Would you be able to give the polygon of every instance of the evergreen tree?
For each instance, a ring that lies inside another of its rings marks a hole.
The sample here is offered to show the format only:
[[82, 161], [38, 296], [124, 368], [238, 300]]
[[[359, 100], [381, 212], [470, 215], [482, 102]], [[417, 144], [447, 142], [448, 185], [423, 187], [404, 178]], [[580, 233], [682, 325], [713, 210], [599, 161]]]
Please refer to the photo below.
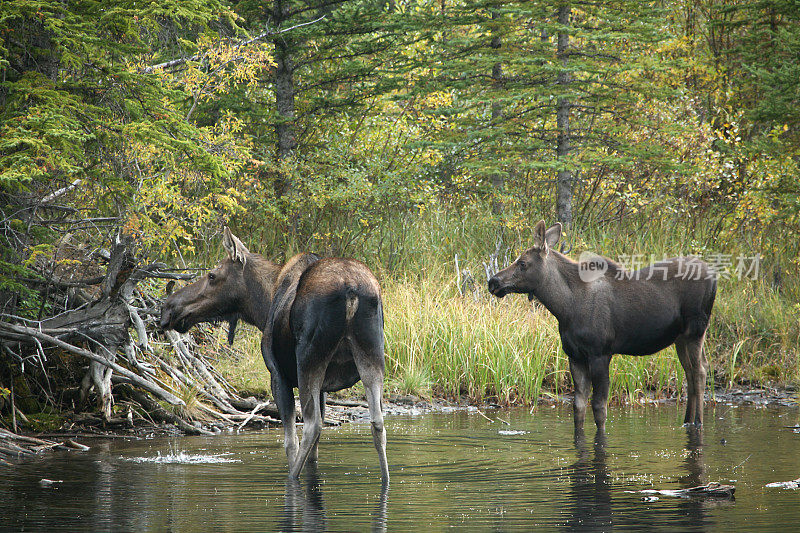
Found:
[[[662, 38], [654, 19], [658, 13], [651, 3], [623, 1], [588, 3], [483, 0], [458, 2], [442, 9], [431, 47], [430, 62], [421, 71], [417, 84], [424, 94], [446, 93], [445, 105], [432, 106], [428, 112], [447, 119], [434, 144], [445, 153], [456, 157], [483, 190], [503, 182], [510, 184], [509, 194], [527, 206], [530, 179], [542, 183], [558, 183], [549, 193], [557, 192], [559, 217], [568, 224], [572, 219], [572, 195], [580, 186], [582, 175], [601, 165], [606, 168], [623, 167], [655, 148], [642, 144], [636, 149], [622, 135], [622, 124], [645, 121], [636, 106], [655, 91], [645, 71], [654, 67], [652, 57], [644, 53]], [[502, 64], [502, 76], [489, 75]]]
[[[110, 221], [108, 217], [134, 231], [166, 224], [163, 242], [169, 243], [186, 220], [180, 215], [192, 216], [190, 203], [182, 203], [181, 198], [203, 198], [213, 204], [226, 187], [218, 180], [237, 168], [242, 149], [229, 134], [199, 125], [189, 119], [194, 106], [184, 90], [196, 82], [202, 68], [199, 61], [183, 61], [178, 76], [144, 67], [163, 58], [195, 57], [205, 41], [207, 49], [235, 31], [234, 14], [219, 2], [64, 2], [45, 0], [34, 2], [9, 0], [0, 5], [0, 67], [3, 81], [0, 85], [0, 252], [0, 308], [15, 310], [23, 287], [17, 280], [32, 277], [36, 253], [47, 253], [58, 233], [66, 233], [86, 217]], [[149, 203], [148, 192], [162, 186], [156, 205]], [[217, 180], [200, 185], [189, 177], [212, 176]], [[177, 193], [167, 199], [165, 191]]]
[[[265, 161], [275, 160], [286, 167], [288, 159], [309, 157], [319, 140], [317, 133], [326, 129], [323, 125], [328, 118], [343, 113], [352, 113], [392, 87], [392, 78], [382, 69], [389, 53], [396, 53], [400, 37], [396, 30], [392, 11], [386, 2], [374, 0], [276, 0], [267, 4], [247, 1], [240, 2], [235, 9], [245, 17], [247, 26], [254, 28], [265, 27], [277, 32], [270, 40], [274, 48], [276, 69], [260, 81], [270, 94], [263, 94], [260, 100], [248, 99], [249, 108], [243, 112], [252, 117], [257, 132], [257, 121], [264, 117], [274, 126], [273, 135], [266, 131], [256, 134], [264, 148], [262, 155]], [[285, 167], [272, 172], [279, 194], [295, 190], [298, 185]], [[294, 28], [287, 32], [279, 30]]]

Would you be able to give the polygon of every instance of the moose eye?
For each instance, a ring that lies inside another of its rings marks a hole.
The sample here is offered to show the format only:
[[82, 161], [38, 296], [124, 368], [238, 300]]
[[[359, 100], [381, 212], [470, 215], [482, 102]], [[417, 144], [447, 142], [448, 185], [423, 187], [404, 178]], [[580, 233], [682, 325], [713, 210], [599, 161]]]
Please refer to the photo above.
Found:
[[518, 264], [519, 268], [522, 270], [526, 270], [528, 266], [527, 262], [523, 261], [519, 261]]
[[214, 281], [216, 278], [216, 274], [212, 273], [214, 272], [209, 272], [208, 275], [208, 277], [210, 281]]

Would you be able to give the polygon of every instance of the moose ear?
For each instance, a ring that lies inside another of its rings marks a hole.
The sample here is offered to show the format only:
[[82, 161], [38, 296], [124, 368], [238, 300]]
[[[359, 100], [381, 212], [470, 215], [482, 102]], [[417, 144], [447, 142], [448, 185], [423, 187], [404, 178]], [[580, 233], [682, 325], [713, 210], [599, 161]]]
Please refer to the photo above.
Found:
[[543, 248], [545, 245], [545, 228], [546, 228], [544, 220], [540, 220], [534, 227], [533, 236], [533, 243], [534, 247]]
[[548, 247], [554, 247], [560, 238], [562, 231], [562, 223], [557, 222], [545, 231], [544, 239]]
[[240, 262], [244, 265], [246, 261], [246, 254], [250, 252], [241, 241], [235, 236], [231, 232], [229, 228], [225, 225], [223, 232], [223, 246], [232, 261], [236, 262]]

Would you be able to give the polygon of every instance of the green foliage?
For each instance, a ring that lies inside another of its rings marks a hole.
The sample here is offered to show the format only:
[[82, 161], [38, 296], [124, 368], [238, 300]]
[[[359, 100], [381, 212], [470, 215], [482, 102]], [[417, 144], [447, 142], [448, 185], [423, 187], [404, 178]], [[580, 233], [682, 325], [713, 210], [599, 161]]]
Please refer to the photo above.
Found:
[[[419, 67], [409, 75], [414, 81], [413, 89], [403, 97], [429, 117], [431, 134], [427, 140], [441, 151], [444, 165], [437, 172], [455, 187], [466, 184], [487, 194], [504, 194], [503, 202], [513, 207], [544, 203], [553, 191], [548, 184], [555, 173], [567, 167], [581, 176], [610, 171], [622, 172], [635, 163], [640, 165], [660, 156], [662, 151], [646, 136], [630, 137], [630, 129], [646, 130], [653, 120], [637, 106], [643, 98], [668, 97], [671, 88], [653, 82], [654, 75], [665, 67], [652, 52], [668, 34], [660, 30], [656, 17], [659, 13], [649, 2], [624, 2], [583, 3], [574, 5], [569, 26], [562, 26], [557, 21], [558, 2], [505, 2], [465, 1], [446, 6], [432, 19], [439, 3], [427, 3], [428, 13], [421, 15], [423, 29], [433, 23], [437, 31], [428, 34], [427, 48], [419, 51]], [[556, 111], [561, 99], [569, 99], [570, 131], [573, 146], [567, 159], [556, 158]], [[570, 44], [564, 57], [558, 57], [556, 41], [559, 33], [567, 34]], [[495, 190], [498, 178], [503, 180], [505, 191]], [[531, 203], [531, 192], [538, 200]]]
[[[570, 24], [558, 24], [559, 2], [521, 1], [345, 0], [310, 2], [65, 2], [8, 0], [0, 7], [0, 310], [31, 316], [46, 307], [46, 295], [34, 281], [44, 260], [57, 254], [56, 238], [75, 231], [94, 248], [104, 247], [119, 227], [137, 237], [143, 255], [179, 264], [216, 262], [220, 226], [231, 223], [252, 249], [277, 258], [302, 250], [363, 258], [388, 281], [387, 299], [402, 318], [387, 324], [387, 349], [398, 388], [531, 400], [544, 387], [561, 388], [565, 375], [550, 322], [532, 323], [526, 311], [455, 300], [451, 266], [456, 253], [477, 279], [498, 238], [509, 257], [527, 244], [534, 221], [554, 218], [554, 180], [561, 169], [574, 172], [574, 223], [567, 237], [575, 250], [590, 249], [611, 255], [720, 251], [765, 256], [761, 279], [752, 284], [722, 284], [711, 342], [725, 362], [716, 371], [730, 381], [747, 376], [797, 376], [797, 311], [800, 244], [794, 237], [800, 229], [800, 117], [797, 107], [800, 39], [800, 11], [789, 0], [572, 3]], [[643, 374], [648, 387], [677, 387], [673, 357], [618, 363], [620, 390], [634, 398]], [[558, 101], [569, 101], [571, 147], [566, 156], [556, 157]], [[557, 34], [567, 34], [570, 48], [559, 56]], [[497, 199], [505, 206], [501, 217], [491, 211]], [[428, 309], [429, 319], [411, 312], [415, 307]], [[280, 130], [293, 143], [282, 150]], [[465, 333], [462, 322], [482, 326]]]

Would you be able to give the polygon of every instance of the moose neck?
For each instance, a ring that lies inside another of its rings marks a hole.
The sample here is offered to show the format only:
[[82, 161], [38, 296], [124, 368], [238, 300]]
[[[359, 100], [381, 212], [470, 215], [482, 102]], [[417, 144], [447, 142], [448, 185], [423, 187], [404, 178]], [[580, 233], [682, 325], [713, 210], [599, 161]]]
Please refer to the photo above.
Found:
[[244, 321], [253, 325], [263, 331], [266, 325], [272, 301], [275, 282], [280, 268], [268, 260], [257, 254], [249, 254], [244, 269], [244, 278], [246, 290], [246, 297], [242, 303], [240, 311], [241, 317]]
[[544, 270], [542, 280], [533, 292], [535, 297], [560, 321], [567, 320], [574, 306], [574, 295], [580, 281], [578, 268], [578, 264], [555, 250], [550, 250], [551, 257], [549, 258], [548, 265]]

